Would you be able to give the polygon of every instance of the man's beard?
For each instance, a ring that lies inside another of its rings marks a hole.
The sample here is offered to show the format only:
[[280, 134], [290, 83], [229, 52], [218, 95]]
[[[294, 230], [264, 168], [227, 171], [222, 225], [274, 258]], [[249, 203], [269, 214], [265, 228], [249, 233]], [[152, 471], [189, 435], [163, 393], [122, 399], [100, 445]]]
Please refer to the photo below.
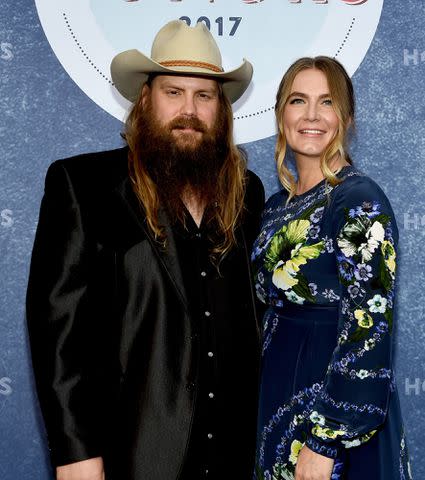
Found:
[[[220, 105], [215, 124], [210, 129], [197, 117], [178, 116], [166, 125], [161, 124], [157, 119], [148, 100], [139, 122], [139, 136], [141, 156], [138, 160], [143, 163], [149, 175], [157, 186], [159, 196], [173, 219], [184, 219], [182, 198], [186, 195], [194, 196], [199, 203], [207, 208], [215, 203], [218, 190], [218, 176], [228, 154], [228, 150], [226, 138], [227, 132], [224, 109]], [[188, 132], [178, 130], [189, 128], [193, 130]]]

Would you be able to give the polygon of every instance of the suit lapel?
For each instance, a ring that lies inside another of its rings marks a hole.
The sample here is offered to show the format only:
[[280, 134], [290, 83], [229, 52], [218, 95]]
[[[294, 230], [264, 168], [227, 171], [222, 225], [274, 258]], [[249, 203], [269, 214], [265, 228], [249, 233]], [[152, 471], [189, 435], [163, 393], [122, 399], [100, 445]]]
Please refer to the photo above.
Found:
[[177, 253], [174, 237], [169, 220], [165, 212], [161, 208], [159, 212], [159, 223], [164, 226], [166, 234], [166, 246], [162, 247], [154, 238], [147, 224], [145, 213], [136, 196], [132, 188], [130, 179], [126, 177], [116, 190], [118, 198], [124, 207], [129, 217], [130, 221], [148, 240], [152, 248], [173, 284], [177, 291], [187, 311], [188, 309], [187, 299]]

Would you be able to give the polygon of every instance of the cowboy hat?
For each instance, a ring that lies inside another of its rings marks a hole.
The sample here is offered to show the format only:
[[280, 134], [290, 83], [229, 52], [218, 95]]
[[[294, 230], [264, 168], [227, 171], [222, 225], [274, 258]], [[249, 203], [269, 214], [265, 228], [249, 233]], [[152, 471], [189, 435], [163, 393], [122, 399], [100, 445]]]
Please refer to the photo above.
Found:
[[111, 63], [111, 75], [116, 88], [125, 98], [132, 102], [136, 100], [143, 84], [147, 81], [149, 74], [154, 73], [167, 75], [184, 73], [216, 79], [222, 82], [224, 92], [232, 104], [240, 98], [247, 88], [252, 78], [253, 70], [251, 63], [244, 59], [242, 64], [237, 68], [227, 72], [223, 71], [220, 51], [212, 35], [204, 23], [197, 23], [195, 27], [189, 27], [184, 21], [176, 20], [168, 23], [158, 32], [152, 45], [151, 59], [136, 49], [124, 51], [115, 56]]

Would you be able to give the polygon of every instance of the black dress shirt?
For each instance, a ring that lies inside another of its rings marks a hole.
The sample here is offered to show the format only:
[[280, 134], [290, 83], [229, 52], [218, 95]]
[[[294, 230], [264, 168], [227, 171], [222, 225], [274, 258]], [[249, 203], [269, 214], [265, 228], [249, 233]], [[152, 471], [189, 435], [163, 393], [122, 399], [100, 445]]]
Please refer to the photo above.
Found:
[[174, 224], [175, 241], [194, 328], [194, 339], [198, 346], [197, 380], [188, 386], [196, 391], [196, 404], [189, 445], [182, 480], [228, 478], [244, 480], [252, 479], [255, 438], [256, 410], [257, 342], [254, 331], [244, 315], [244, 306], [250, 300], [241, 296], [241, 285], [250, 281], [243, 250], [235, 247], [221, 263], [218, 269], [212, 263], [209, 256], [211, 246], [207, 226], [202, 222], [199, 229], [188, 212], [185, 228], [181, 223]]

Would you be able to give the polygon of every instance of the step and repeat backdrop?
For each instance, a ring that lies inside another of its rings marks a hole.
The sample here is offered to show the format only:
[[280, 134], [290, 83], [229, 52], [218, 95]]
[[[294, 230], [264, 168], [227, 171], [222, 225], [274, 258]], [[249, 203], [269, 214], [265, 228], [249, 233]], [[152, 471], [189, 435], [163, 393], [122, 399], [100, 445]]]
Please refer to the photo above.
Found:
[[[401, 234], [395, 367], [408, 438], [414, 478], [425, 479], [425, 461], [421, 451], [425, 421], [425, 276], [423, 247], [425, 239], [425, 104], [424, 93], [425, 57], [425, 3], [420, 0], [153, 0], [2, 0], [0, 8], [0, 180], [0, 267], [2, 281], [0, 291], [0, 477], [4, 480], [48, 480], [52, 478], [43, 428], [34, 388], [26, 333], [24, 305], [29, 263], [47, 166], [56, 159], [86, 152], [115, 148], [123, 145], [119, 134], [130, 105], [113, 89], [108, 66], [115, 53], [134, 47], [148, 54], [155, 33], [167, 21], [180, 18], [192, 25], [201, 20], [208, 26], [221, 48], [225, 70], [237, 67], [245, 57], [253, 63], [255, 70], [252, 85], [234, 107], [236, 141], [243, 145], [249, 156], [249, 166], [262, 178], [268, 196], [279, 189], [273, 157], [275, 139], [274, 104], [277, 87], [286, 68], [299, 56], [325, 54], [341, 60], [353, 78], [357, 100], [357, 123], [351, 151], [357, 166], [378, 181], [392, 201]], [[116, 220], [111, 216], [111, 229]]]

